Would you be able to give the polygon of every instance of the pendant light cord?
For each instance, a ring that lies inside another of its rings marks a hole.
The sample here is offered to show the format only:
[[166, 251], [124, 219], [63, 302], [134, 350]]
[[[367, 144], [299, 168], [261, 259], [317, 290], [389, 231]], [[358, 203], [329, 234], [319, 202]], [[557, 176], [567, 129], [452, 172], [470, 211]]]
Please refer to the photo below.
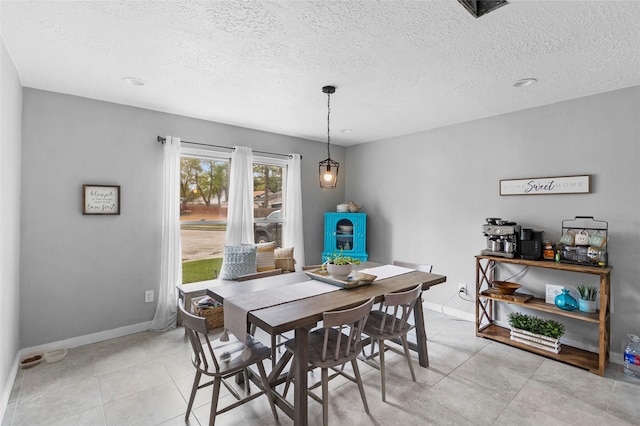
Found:
[[327, 143], [328, 159], [330, 159], [330, 111], [331, 113], [330, 104], [330, 98], [331, 94], [329, 91], [327, 94], [328, 98], [327, 105], [328, 114], [327, 112], [327, 138], [328, 142]]

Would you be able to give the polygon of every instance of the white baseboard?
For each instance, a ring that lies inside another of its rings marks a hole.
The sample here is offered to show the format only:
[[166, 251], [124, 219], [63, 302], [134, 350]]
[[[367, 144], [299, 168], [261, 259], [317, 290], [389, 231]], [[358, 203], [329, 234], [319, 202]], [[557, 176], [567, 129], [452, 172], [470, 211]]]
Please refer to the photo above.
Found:
[[623, 353], [611, 352], [610, 350], [609, 355], [609, 363], [613, 363], [619, 365], [623, 365], [625, 364], [624, 359], [624, 355]]
[[[462, 319], [463, 320], [471, 322], [475, 322], [475, 315], [472, 313], [457, 309], [444, 306], [444, 313], [447, 315]], [[435, 303], [423, 301], [423, 307], [430, 310], [442, 313], [443, 306]]]
[[149, 330], [151, 322], [140, 323], [114, 329], [72, 338], [23, 349], [20, 351], [19, 356], [33, 352], [45, 352], [62, 348], [69, 349], [106, 340], [107, 340]]
[[0, 422], [4, 423], [3, 419], [6, 413], [6, 410], [17, 374], [19, 361], [19, 355], [15, 359], [10, 372], [8, 376], [8, 379], [4, 386], [1, 396], [0, 403]]
[[17, 353], [7, 381], [4, 385], [0, 401], [0, 422], [4, 418], [19, 366], [20, 360], [27, 354], [35, 352], [46, 352], [57, 349], [69, 349], [110, 339], [145, 331], [149, 329], [151, 321], [100, 332], [36, 346], [22, 349]]

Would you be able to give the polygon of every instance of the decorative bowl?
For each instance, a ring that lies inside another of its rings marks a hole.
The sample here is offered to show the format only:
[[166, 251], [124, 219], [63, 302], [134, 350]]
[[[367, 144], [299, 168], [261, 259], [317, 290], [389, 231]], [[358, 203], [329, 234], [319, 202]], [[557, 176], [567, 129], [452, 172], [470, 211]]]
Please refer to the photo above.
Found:
[[67, 353], [67, 349], [59, 349], [50, 351], [44, 353], [44, 357], [47, 363], [51, 363], [59, 361], [66, 357]]
[[343, 232], [352, 232], [353, 230], [353, 226], [351, 225], [338, 225], [339, 230]]
[[333, 278], [339, 280], [347, 280], [349, 275], [352, 270], [352, 264], [340, 265], [336, 265], [331, 263], [327, 263], [326, 267], [329, 275]]
[[500, 294], [509, 295], [513, 294], [516, 290], [523, 286], [520, 284], [512, 282], [496, 281], [494, 283], [494, 287], [497, 289]]
[[32, 353], [27, 355], [23, 358], [21, 359], [20, 364], [20, 368], [27, 369], [25, 368], [30, 368], [35, 366], [42, 362], [44, 358], [44, 353], [42, 352], [35, 352], [37, 353]]

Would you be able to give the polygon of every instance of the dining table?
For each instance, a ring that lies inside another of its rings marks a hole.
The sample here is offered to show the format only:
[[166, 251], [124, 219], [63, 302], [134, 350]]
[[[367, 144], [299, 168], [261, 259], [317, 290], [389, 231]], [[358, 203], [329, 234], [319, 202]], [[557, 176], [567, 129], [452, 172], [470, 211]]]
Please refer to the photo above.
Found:
[[[308, 334], [323, 318], [324, 312], [350, 308], [365, 302], [373, 297], [376, 304], [384, 300], [384, 294], [409, 290], [421, 284], [423, 290], [428, 290], [432, 286], [446, 282], [446, 276], [410, 269], [406, 269], [399, 274], [374, 280], [371, 284], [322, 293], [251, 310], [246, 313], [247, 331], [250, 325], [257, 327], [272, 336], [293, 332], [295, 339], [294, 355], [292, 366], [295, 375], [293, 405], [274, 391], [274, 398], [278, 406], [294, 421], [294, 425], [308, 425], [308, 397], [307, 393], [308, 381], [307, 375], [308, 365]], [[229, 283], [207, 289], [208, 295], [224, 305], [225, 299], [237, 300], [256, 292], [264, 291], [275, 292], [278, 288], [307, 282], [313, 279], [306, 273], [301, 271], [241, 282]], [[414, 318], [416, 341], [412, 349], [418, 352], [419, 365], [425, 368], [429, 366], [426, 336], [422, 303], [417, 303], [414, 309]], [[363, 266], [369, 271], [376, 271], [375, 267], [391, 266], [366, 262]], [[270, 374], [270, 382], [274, 389], [278, 383], [277, 378]]]

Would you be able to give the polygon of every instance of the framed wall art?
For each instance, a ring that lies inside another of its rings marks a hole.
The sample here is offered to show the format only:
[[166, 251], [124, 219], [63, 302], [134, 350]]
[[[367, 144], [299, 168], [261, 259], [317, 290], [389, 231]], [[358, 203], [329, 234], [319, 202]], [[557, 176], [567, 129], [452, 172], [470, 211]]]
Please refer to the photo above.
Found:
[[108, 185], [101, 185], [83, 184], [83, 215], [120, 215], [120, 186]]
[[541, 178], [532, 178], [518, 179], [500, 180], [500, 195], [532, 195], [555, 194], [566, 194], [587, 193], [591, 193], [590, 183], [591, 179], [591, 175], [579, 175], [577, 176], [545, 177]]

